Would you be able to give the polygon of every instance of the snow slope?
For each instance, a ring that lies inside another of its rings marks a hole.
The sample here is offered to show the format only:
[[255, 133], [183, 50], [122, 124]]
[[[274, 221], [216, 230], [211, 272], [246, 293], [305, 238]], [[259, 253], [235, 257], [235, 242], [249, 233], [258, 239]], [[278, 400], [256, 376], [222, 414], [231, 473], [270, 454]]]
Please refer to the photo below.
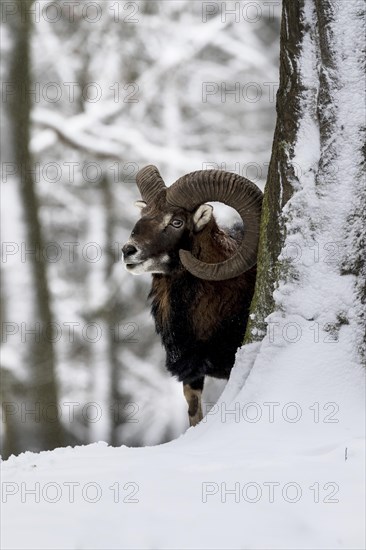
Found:
[[[220, 401], [201, 424], [174, 442], [159, 446], [140, 449], [109, 447], [104, 443], [37, 454], [27, 453], [7, 460], [2, 471], [2, 549], [185, 548], [364, 549], [364, 461], [362, 373], [349, 359], [351, 349], [334, 343], [319, 342], [317, 346], [308, 345], [313, 335], [310, 330], [307, 336], [290, 346], [268, 344], [260, 362], [250, 373], [244, 388], [240, 390], [246, 371], [256, 355], [256, 343], [241, 350], [231, 379]], [[344, 340], [349, 341], [345, 329]]]

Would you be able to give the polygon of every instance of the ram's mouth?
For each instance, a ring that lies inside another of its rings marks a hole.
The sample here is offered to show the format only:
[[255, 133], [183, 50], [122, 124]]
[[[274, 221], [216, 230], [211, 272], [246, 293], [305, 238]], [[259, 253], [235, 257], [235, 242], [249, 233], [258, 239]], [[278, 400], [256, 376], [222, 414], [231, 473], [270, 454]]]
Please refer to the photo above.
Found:
[[140, 263], [125, 263], [125, 266], [127, 270], [132, 270], [136, 267], [140, 265], [141, 265], [142, 262], [138, 262]]

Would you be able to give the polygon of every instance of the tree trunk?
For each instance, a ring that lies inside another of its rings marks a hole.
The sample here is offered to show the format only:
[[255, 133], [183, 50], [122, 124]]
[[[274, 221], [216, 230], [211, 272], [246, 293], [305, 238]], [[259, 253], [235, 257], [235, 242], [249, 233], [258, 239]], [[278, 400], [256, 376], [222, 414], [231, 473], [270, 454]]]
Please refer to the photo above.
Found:
[[[16, 5], [18, 13], [11, 18], [13, 29], [13, 46], [9, 78], [15, 92], [9, 97], [9, 111], [12, 125], [15, 157], [15, 162], [18, 169], [20, 182], [20, 191], [27, 235], [26, 247], [30, 252], [26, 259], [31, 265], [34, 294], [34, 324], [39, 323], [40, 330], [29, 347], [29, 364], [32, 372], [30, 377], [32, 386], [29, 401], [24, 404], [29, 411], [33, 409], [35, 422], [32, 426], [37, 432], [34, 438], [37, 443], [37, 450], [53, 449], [63, 444], [63, 430], [57, 410], [58, 396], [55, 369], [55, 356], [51, 330], [53, 319], [51, 309], [47, 275], [47, 268], [43, 253], [43, 242], [39, 217], [39, 204], [35, 187], [36, 186], [32, 171], [34, 168], [29, 151], [31, 95], [30, 41], [31, 19], [27, 12], [33, 1], [17, 0]], [[29, 413], [27, 421], [33, 416]]]
[[261, 340], [266, 332], [265, 318], [274, 310], [274, 302], [273, 293], [279, 278], [280, 265], [278, 259], [284, 243], [285, 230], [281, 211], [293, 193], [294, 166], [291, 161], [293, 159], [300, 113], [299, 108], [299, 102], [302, 90], [298, 61], [301, 45], [301, 39], [305, 31], [304, 23], [301, 18], [301, 14], [304, 8], [304, 0], [293, 2], [289, 0], [283, 0], [283, 7], [281, 29], [280, 64], [280, 79], [276, 105], [277, 119], [267, 181], [264, 196], [259, 250], [258, 255], [258, 267], [256, 288], [251, 307], [251, 314], [245, 337], [245, 343]]
[[[362, 153], [364, 127], [362, 82], [364, 77], [363, 36], [356, 31], [352, 45], [352, 24], [362, 28], [363, 2], [359, 0], [340, 2], [328, 0], [283, 0], [280, 60], [280, 83], [277, 99], [277, 121], [267, 182], [265, 190], [259, 249], [257, 283], [244, 343], [262, 341], [268, 330], [268, 316], [277, 309], [284, 317], [289, 311], [285, 299], [278, 290], [282, 283], [300, 283], [302, 272], [312, 273], [307, 263], [310, 252], [314, 263], [325, 263], [333, 245], [336, 251], [339, 275], [353, 275], [358, 300], [354, 328], [357, 333], [357, 348], [364, 353], [365, 342], [361, 327], [364, 322], [365, 282], [366, 271], [364, 254], [365, 240], [362, 228], [366, 203], [366, 194], [362, 179], [362, 167], [365, 161], [365, 148]], [[328, 192], [331, 200], [338, 194], [340, 202], [334, 201], [334, 212], [341, 220], [337, 226], [330, 215], [318, 218], [316, 210], [324, 211]], [[339, 309], [336, 319], [329, 319], [334, 331], [350, 321], [347, 314]], [[302, 221], [308, 217], [310, 222], [301, 231], [296, 230], [294, 220]], [[354, 200], [342, 205], [343, 189], [345, 198], [352, 189]], [[303, 193], [313, 194], [315, 209], [307, 198], [300, 197]], [[308, 320], [316, 318], [309, 314]], [[352, 108], [352, 101], [358, 114]]]

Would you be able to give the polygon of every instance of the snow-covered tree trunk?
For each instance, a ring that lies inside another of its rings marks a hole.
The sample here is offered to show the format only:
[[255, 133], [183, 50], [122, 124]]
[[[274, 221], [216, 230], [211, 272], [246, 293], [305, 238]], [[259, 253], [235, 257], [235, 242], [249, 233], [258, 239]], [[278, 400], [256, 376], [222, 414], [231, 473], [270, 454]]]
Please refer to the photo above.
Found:
[[352, 351], [364, 353], [365, 343], [362, 330], [365, 293], [365, 272], [363, 219], [366, 205], [363, 169], [364, 161], [363, 143], [364, 121], [363, 91], [364, 87], [364, 3], [359, 0], [336, 2], [329, 0], [284, 0], [281, 34], [280, 86], [277, 98], [277, 123], [264, 201], [258, 267], [257, 285], [245, 342], [261, 341], [265, 333], [272, 343], [291, 344], [304, 337], [304, 331], [312, 332], [314, 344], [320, 340], [339, 342], [345, 332], [352, 341]]

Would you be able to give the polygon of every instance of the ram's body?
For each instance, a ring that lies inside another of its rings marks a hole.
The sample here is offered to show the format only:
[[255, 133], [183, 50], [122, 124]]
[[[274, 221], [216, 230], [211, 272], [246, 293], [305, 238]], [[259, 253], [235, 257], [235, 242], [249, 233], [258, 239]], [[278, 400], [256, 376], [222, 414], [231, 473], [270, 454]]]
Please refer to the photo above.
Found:
[[[262, 195], [260, 191], [253, 183], [235, 174], [216, 171], [201, 171], [186, 175], [167, 189], [157, 169], [151, 165], [138, 173], [137, 181], [143, 200], [136, 203], [142, 210], [141, 217], [134, 227], [129, 240], [123, 248], [124, 260], [127, 270], [134, 274], [150, 272], [153, 276], [152, 288], [150, 294], [156, 327], [167, 353], [167, 369], [183, 383], [184, 393], [189, 406], [189, 417], [191, 425], [195, 425], [202, 417], [201, 398], [205, 375], [227, 379], [234, 363], [236, 351], [243, 339], [254, 289], [256, 272], [256, 258]], [[205, 204], [205, 200], [218, 200], [237, 209], [245, 224], [244, 228], [237, 226], [230, 231], [225, 231], [219, 228], [212, 214], [212, 206]]]
[[[250, 304], [254, 290], [256, 271], [255, 267], [236, 278], [222, 281], [207, 281], [195, 277], [184, 268], [169, 276], [161, 275], [154, 275], [150, 296], [152, 300], [152, 312], [158, 333], [161, 337], [167, 355], [166, 366], [170, 373], [185, 383], [203, 383], [202, 378], [206, 375], [224, 379], [229, 377], [234, 361], [236, 350], [242, 343], [248, 317]], [[232, 236], [218, 228], [214, 219], [193, 241], [192, 252], [198, 259], [210, 263], [220, 262], [232, 256], [238, 244]], [[240, 232], [236, 231], [235, 237], [239, 239]]]

